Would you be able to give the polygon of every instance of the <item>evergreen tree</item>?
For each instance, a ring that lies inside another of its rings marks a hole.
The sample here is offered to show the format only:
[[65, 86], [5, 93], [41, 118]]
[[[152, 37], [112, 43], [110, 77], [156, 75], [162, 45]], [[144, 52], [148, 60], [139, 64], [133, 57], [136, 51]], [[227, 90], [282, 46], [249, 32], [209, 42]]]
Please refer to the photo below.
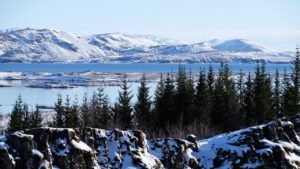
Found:
[[294, 111], [294, 110], [293, 106], [289, 106], [293, 104], [293, 93], [289, 76], [286, 69], [285, 68], [283, 75], [283, 82], [282, 86], [283, 90], [282, 99], [281, 104], [282, 102], [282, 113], [281, 115], [283, 116], [288, 115], [293, 113], [290, 113]]
[[109, 105], [109, 99], [107, 95], [104, 95], [102, 103], [102, 109], [101, 109], [102, 111], [101, 116], [102, 114], [101, 119], [101, 127], [105, 129], [108, 129], [110, 123], [109, 123], [111, 120], [111, 111]]
[[165, 122], [162, 122], [162, 117], [166, 112], [165, 113], [163, 109], [164, 105], [163, 100], [164, 90], [165, 86], [164, 85], [163, 75], [161, 73], [160, 75], [160, 79], [157, 85], [154, 95], [154, 100], [153, 104], [154, 106], [153, 110], [153, 114], [155, 121], [155, 125], [158, 129], [159, 128], [163, 125], [160, 125]]
[[90, 111], [89, 104], [87, 96], [87, 93], [84, 93], [82, 103], [80, 109], [80, 121], [81, 127], [85, 128], [86, 127], [92, 127], [91, 124], [91, 115]]
[[72, 113], [72, 109], [70, 101], [71, 100], [68, 94], [66, 97], [66, 100], [64, 106], [64, 118], [65, 116], [64, 121], [65, 119], [64, 123], [64, 127], [71, 128], [72, 126], [72, 119], [73, 121], [72, 117], [73, 119]]
[[186, 115], [185, 122], [186, 120], [185, 124], [188, 125], [192, 122], [190, 121], [194, 121], [195, 119], [193, 109], [194, 111], [194, 103], [195, 99], [194, 101], [195, 94], [194, 81], [193, 76], [191, 70], [190, 70], [186, 85], [187, 85], [186, 90], [187, 88], [186, 95], [187, 103], [188, 105], [186, 109], [186, 112], [185, 117]]
[[276, 69], [275, 78], [274, 86], [273, 101], [273, 105], [274, 113], [275, 113], [277, 117], [281, 117], [282, 116], [281, 111], [281, 88], [280, 84], [279, 73], [278, 69]]
[[254, 108], [255, 110], [254, 99], [254, 88], [253, 81], [252, 81], [250, 72], [249, 72], [246, 83], [246, 86], [244, 94], [245, 94], [244, 101], [245, 118], [245, 122], [243, 123], [247, 126], [245, 127], [251, 126], [256, 124], [256, 118]]
[[164, 83], [164, 92], [162, 98], [162, 114], [160, 114], [159, 118], [160, 122], [161, 122], [159, 126], [163, 129], [167, 129], [163, 127], [167, 126], [165, 125], [170, 126], [175, 125], [178, 120], [178, 116], [174, 116], [174, 112], [176, 112], [175, 107], [175, 88], [173, 80], [169, 73], [168, 72], [166, 79]]
[[205, 73], [204, 71], [200, 71], [199, 79], [197, 84], [196, 87], [196, 91], [194, 105], [194, 116], [198, 122], [199, 121], [206, 122], [210, 120], [210, 116], [209, 97], [209, 91], [206, 79]]
[[[239, 116], [242, 118], [240, 119], [245, 119], [246, 110], [245, 109], [245, 90], [246, 92], [244, 81], [244, 74], [241, 69], [238, 75], [238, 79], [236, 89], [237, 87], [238, 97], [239, 112]], [[243, 123], [244, 122], [240, 123], [243, 124]]]
[[23, 100], [21, 96], [22, 95], [19, 95], [15, 103], [11, 114], [10, 115], [10, 119], [8, 128], [8, 132], [10, 133], [15, 131], [22, 130], [23, 128], [23, 121], [24, 105]]
[[97, 110], [94, 118], [95, 118], [96, 121], [95, 126], [96, 128], [100, 128], [107, 129], [110, 119], [109, 101], [108, 96], [104, 93], [104, 89], [102, 88], [98, 88], [97, 91], [96, 99], [97, 107], [96, 105]]
[[138, 125], [139, 128], [149, 128], [150, 126], [151, 125], [147, 125], [152, 121], [151, 112], [151, 100], [149, 94], [149, 87], [147, 87], [146, 75], [144, 73], [141, 78], [140, 87], [138, 88], [137, 101], [134, 107], [135, 108], [135, 112]]
[[290, 117], [299, 113], [300, 109], [300, 93], [299, 89], [300, 85], [300, 58], [299, 49], [297, 46], [296, 50], [297, 49], [295, 58], [293, 62], [293, 71], [291, 77], [291, 84], [288, 85], [290, 86], [285, 86], [284, 95], [285, 98], [283, 108], [284, 106], [284, 114], [289, 117]]
[[55, 109], [56, 113], [54, 117], [54, 126], [60, 128], [60, 127], [64, 127], [64, 119], [65, 121], [64, 112], [65, 114], [63, 103], [61, 94], [58, 94], [56, 103], [55, 104]]
[[42, 123], [43, 119], [40, 111], [38, 107], [39, 106], [36, 106], [35, 111], [31, 113], [30, 128], [35, 128], [42, 127]]
[[183, 120], [183, 124], [185, 125], [189, 124], [190, 118], [189, 119], [189, 115], [192, 111], [193, 103], [193, 94], [195, 93], [192, 93], [191, 88], [193, 88], [193, 85], [190, 81], [190, 85], [189, 83], [186, 75], [185, 68], [184, 66], [179, 66], [179, 68], [176, 81], [175, 100], [175, 114], [173, 115], [177, 122], [182, 119]]
[[207, 78], [207, 84], [209, 92], [209, 93], [212, 97], [213, 94], [215, 81], [215, 76], [213, 68], [211, 64], [209, 66]]
[[211, 114], [213, 105], [213, 99], [215, 83], [215, 77], [214, 70], [211, 64], [210, 63], [207, 76], [207, 80], [208, 94], [208, 98], [207, 96], [208, 102], [208, 106], [207, 106], [210, 113], [208, 114]]
[[230, 131], [235, 130], [239, 128], [241, 124], [240, 125], [241, 120], [240, 115], [238, 111], [238, 102], [237, 93], [235, 88], [235, 84], [232, 78], [231, 77], [231, 73], [228, 64], [221, 63], [218, 79], [217, 79], [214, 92], [213, 102], [212, 119], [212, 123], [217, 126], [224, 131]]
[[254, 108], [256, 119], [256, 124], [261, 124], [274, 118], [274, 112], [272, 109], [272, 91], [271, 80], [266, 71], [265, 63], [264, 63], [260, 65], [258, 64], [256, 69], [254, 83], [254, 98], [255, 108]]
[[116, 114], [118, 123], [122, 129], [131, 129], [133, 126], [133, 116], [132, 111], [133, 111], [131, 103], [132, 95], [129, 89], [128, 83], [127, 76], [125, 73], [122, 77], [122, 80], [121, 91], [119, 91], [119, 94], [118, 99], [115, 105], [115, 114]]
[[31, 128], [31, 114], [28, 109], [28, 105], [27, 104], [23, 102], [22, 115], [22, 122], [23, 120], [22, 125], [22, 129], [27, 129]]
[[244, 103], [243, 104], [244, 100], [244, 95], [245, 97], [244, 93], [245, 89], [244, 91], [244, 82], [243, 77], [244, 79], [244, 74], [241, 69], [238, 75], [237, 89], [238, 93], [238, 98], [240, 107], [243, 107]]
[[69, 116], [70, 118], [70, 127], [72, 128], [79, 127], [79, 117], [78, 119], [79, 113], [79, 108], [77, 95], [75, 95], [75, 98], [71, 107]]
[[100, 122], [98, 116], [101, 113], [99, 109], [98, 110], [99, 105], [98, 107], [98, 102], [97, 93], [95, 92], [93, 92], [92, 98], [90, 104], [90, 108], [89, 108], [91, 116], [90, 119], [91, 127], [97, 128], [98, 127]]

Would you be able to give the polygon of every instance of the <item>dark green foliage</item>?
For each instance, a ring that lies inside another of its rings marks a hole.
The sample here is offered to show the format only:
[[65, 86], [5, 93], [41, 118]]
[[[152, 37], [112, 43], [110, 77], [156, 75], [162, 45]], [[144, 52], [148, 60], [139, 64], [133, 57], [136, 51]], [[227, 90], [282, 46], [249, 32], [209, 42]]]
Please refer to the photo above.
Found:
[[239, 122], [241, 121], [239, 117], [240, 115], [238, 109], [238, 100], [234, 82], [232, 78], [231, 77], [231, 72], [230, 72], [228, 64], [221, 63], [218, 79], [217, 79], [213, 95], [213, 106], [211, 120], [212, 120], [212, 124], [219, 127], [221, 130], [226, 131], [231, 131], [239, 128], [241, 124]]
[[64, 127], [64, 121], [65, 123], [64, 119], [65, 121], [64, 112], [65, 112], [64, 108], [61, 94], [58, 94], [57, 100], [55, 104], [55, 109], [56, 113], [54, 117], [54, 124], [52, 124], [56, 127], [61, 128], [59, 127]]
[[37, 105], [35, 111], [30, 114], [30, 128], [35, 128], [42, 127], [42, 123], [43, 119], [40, 111]]
[[67, 94], [66, 99], [64, 106], [64, 127], [70, 128], [71, 127], [73, 122], [72, 123], [72, 118], [73, 114], [71, 105], [70, 100], [69, 94], [68, 96]]
[[210, 95], [211, 95], [212, 97], [214, 88], [215, 80], [215, 76], [214, 71], [212, 65], [209, 65], [208, 73], [207, 78], [207, 83], [209, 94]]
[[132, 113], [133, 109], [131, 104], [131, 100], [133, 96], [129, 90], [129, 88], [126, 74], [124, 74], [122, 78], [121, 92], [120, 90], [117, 102], [116, 101], [114, 109], [117, 122], [122, 129], [131, 129], [133, 126], [133, 115]]
[[254, 108], [255, 110], [254, 95], [254, 86], [253, 82], [251, 78], [250, 72], [249, 72], [246, 83], [246, 87], [244, 93], [244, 104], [245, 120], [244, 125], [246, 126], [250, 126], [255, 124], [256, 122], [256, 118]]
[[73, 128], [78, 127], [79, 121], [79, 110], [78, 99], [76, 95], [75, 94], [75, 98], [72, 105], [71, 106], [69, 117], [70, 117], [70, 127]]
[[192, 113], [193, 107], [193, 100], [194, 92], [192, 79], [187, 79], [186, 73], [185, 71], [185, 67], [181, 66], [179, 66], [179, 68], [176, 81], [175, 100], [175, 112], [173, 115], [173, 116], [175, 120], [173, 123], [177, 123], [178, 122], [182, 119], [183, 121], [183, 125], [185, 125], [189, 124], [190, 120], [189, 114]]
[[[245, 119], [246, 112], [245, 107], [245, 96], [246, 88], [245, 88], [246, 86], [244, 80], [244, 74], [241, 69], [238, 75], [238, 79], [236, 87], [237, 88], [238, 96], [239, 111], [239, 115], [241, 118], [241, 120]], [[242, 125], [244, 124], [242, 123], [241, 123]]]
[[42, 118], [41, 113], [36, 105], [36, 110], [33, 112], [29, 112], [28, 109], [28, 105], [25, 103], [24, 102], [21, 96], [19, 95], [14, 106], [11, 116], [8, 128], [8, 132], [12, 132], [25, 129], [32, 128], [41, 127], [42, 125]]
[[161, 126], [163, 129], [163, 126], [170, 125], [175, 125], [178, 120], [179, 116], [176, 116], [175, 113], [176, 112], [175, 107], [175, 87], [173, 83], [174, 83], [171, 77], [170, 78], [170, 74], [167, 74], [167, 77], [164, 84], [164, 91], [162, 99], [163, 101], [162, 113], [163, 112], [159, 117], [159, 121], [162, 123], [158, 126]]
[[87, 96], [87, 93], [84, 93], [84, 94], [81, 107], [80, 108], [80, 121], [81, 127], [85, 128], [86, 127], [92, 127], [91, 124], [91, 115], [90, 108]]
[[214, 71], [212, 65], [209, 65], [208, 73], [207, 76], [207, 80], [208, 94], [207, 101], [208, 99], [207, 103], [208, 101], [208, 108], [210, 116], [211, 116], [212, 109], [213, 105], [213, 99], [215, 84], [215, 76]]
[[[104, 93], [104, 89], [103, 88], [99, 88], [98, 87], [97, 92], [94, 92], [90, 105], [91, 117], [90, 122], [91, 120], [91, 127], [97, 128], [101, 128], [105, 129], [108, 128], [108, 125], [110, 121], [110, 113], [108, 96]], [[87, 117], [86, 117], [87, 119], [89, 118]]]
[[191, 123], [195, 119], [193, 111], [194, 111], [194, 101], [195, 94], [194, 81], [193, 76], [191, 71], [190, 69], [189, 77], [188, 77], [186, 85], [187, 85], [186, 89], [186, 93], [187, 105], [183, 120], [184, 120], [184, 124], [187, 125]]
[[299, 89], [300, 85], [300, 56], [298, 48], [297, 47], [296, 56], [293, 62], [293, 71], [291, 75], [291, 83], [287, 83], [287, 80], [285, 80], [283, 98], [283, 113], [288, 117], [295, 115], [300, 112], [300, 93]]
[[98, 114], [96, 114], [96, 117], [95, 117], [98, 122], [99, 123], [96, 123], [94, 127], [99, 128], [107, 129], [110, 121], [110, 116], [109, 101], [108, 96], [104, 93], [104, 89], [102, 88], [98, 88], [97, 95], [97, 106], [96, 106], [98, 110]]
[[[26, 104], [24, 103], [22, 98], [21, 95], [19, 95], [14, 105], [12, 112], [10, 116], [10, 119], [8, 128], [8, 132], [10, 132], [10, 133], [15, 131], [22, 130], [25, 124], [24, 125], [25, 120], [24, 122], [25, 113], [29, 112], [28, 111], [28, 108]], [[28, 123], [27, 121], [26, 123]]]
[[272, 111], [273, 106], [272, 97], [272, 87], [271, 80], [270, 76], [266, 73], [266, 70], [265, 63], [260, 64], [262, 65], [258, 64], [256, 69], [254, 83], [254, 103], [255, 107], [254, 108], [256, 119], [255, 123], [253, 124], [261, 124], [268, 121], [273, 119], [275, 116], [273, 109]]
[[98, 108], [98, 101], [97, 94], [95, 91], [92, 96], [92, 98], [90, 104], [90, 116], [91, 114], [90, 119], [90, 127], [94, 127], [98, 125], [99, 125], [100, 122], [97, 120], [99, 120], [97, 116], [101, 113], [99, 109]]
[[294, 110], [294, 107], [289, 105], [293, 105], [293, 93], [291, 85], [289, 76], [288, 75], [287, 70], [285, 70], [283, 76], [283, 91], [281, 103], [282, 103], [282, 115], [291, 115]]
[[277, 117], [282, 117], [281, 108], [281, 98], [282, 94], [281, 90], [281, 86], [279, 76], [279, 72], [277, 68], [275, 75], [274, 87], [273, 92], [273, 108], [274, 112]]
[[137, 125], [139, 129], [144, 128], [148, 128], [152, 125], [149, 125], [152, 120], [151, 107], [151, 100], [149, 94], [149, 87], [147, 87], [147, 81], [146, 76], [147, 75], [143, 74], [141, 80], [139, 88], [138, 87], [137, 101], [134, 107], [135, 111], [136, 121], [137, 119]]
[[160, 74], [160, 79], [157, 85], [154, 95], [154, 100], [153, 104], [154, 106], [153, 111], [153, 115], [155, 120], [155, 124], [156, 128], [159, 128], [163, 126], [164, 124], [164, 118], [162, 117], [166, 116], [165, 113], [166, 113], [164, 109], [164, 87], [165, 89], [164, 83], [163, 76], [164, 75]]
[[193, 113], [194, 111], [194, 117], [196, 121], [201, 121], [206, 122], [210, 120], [210, 108], [209, 89], [207, 84], [205, 72], [203, 71], [201, 71], [199, 77], [198, 82], [196, 86], [196, 92], [194, 98], [194, 108]]

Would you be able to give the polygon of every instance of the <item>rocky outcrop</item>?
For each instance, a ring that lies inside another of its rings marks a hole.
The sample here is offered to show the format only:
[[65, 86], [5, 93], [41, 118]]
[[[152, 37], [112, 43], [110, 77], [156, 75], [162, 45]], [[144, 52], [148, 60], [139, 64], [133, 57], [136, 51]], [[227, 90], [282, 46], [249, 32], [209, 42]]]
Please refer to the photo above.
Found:
[[5, 136], [0, 136], [0, 169], [29, 169], [33, 168], [48, 169], [54, 168], [67, 169], [85, 169], [108, 168], [147, 168], [151, 169], [168, 168], [172, 169], [191, 168], [195, 169], [206, 168], [287, 168], [300, 168], [300, 140], [297, 133], [300, 133], [300, 116], [296, 116], [288, 121], [284, 119], [270, 122], [270, 123], [216, 136], [210, 139], [197, 141], [195, 135], [189, 135], [184, 139], [175, 139], [169, 138], [165, 139], [147, 140], [145, 134], [140, 131], [134, 131], [106, 130], [90, 128], [82, 129], [68, 129], [40, 128], [27, 130], [18, 132]]
[[0, 138], [0, 169], [11, 169], [15, 168], [20, 169], [29, 169], [33, 168], [46, 169], [56, 168], [65, 169], [86, 169], [109, 168], [126, 168], [132, 166], [140, 168], [163, 168], [161, 162], [155, 157], [148, 153], [147, 144], [145, 134], [140, 131], [125, 131], [115, 130], [109, 131], [98, 129], [93, 129], [89, 128], [85, 129], [66, 129], [44, 128], [37, 128], [14, 133]]

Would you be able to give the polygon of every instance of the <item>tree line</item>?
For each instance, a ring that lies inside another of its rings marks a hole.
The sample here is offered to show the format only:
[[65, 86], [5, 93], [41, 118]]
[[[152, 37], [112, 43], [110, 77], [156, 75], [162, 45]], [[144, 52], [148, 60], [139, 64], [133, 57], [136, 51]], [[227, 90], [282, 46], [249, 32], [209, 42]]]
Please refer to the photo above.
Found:
[[[71, 104], [69, 95], [64, 102], [61, 95], [59, 95], [55, 104], [55, 114], [53, 118], [53, 123], [48, 125], [55, 127], [91, 127], [108, 129], [112, 128], [131, 129], [141, 129], [151, 136], [168, 136], [180, 133], [184, 134], [188, 132], [197, 132], [201, 135], [212, 134], [223, 132], [227, 132], [250, 126], [261, 124], [277, 118], [290, 117], [299, 113], [300, 107], [300, 93], [299, 89], [300, 85], [300, 60], [299, 51], [297, 51], [296, 56], [293, 62], [292, 73], [287, 73], [286, 69], [281, 75], [277, 69], [274, 76], [266, 70], [266, 63], [258, 63], [256, 68], [254, 74], [241, 72], [237, 75], [233, 75], [227, 63], [221, 63], [218, 72], [210, 65], [208, 70], [201, 70], [197, 79], [195, 79], [191, 72], [186, 71], [185, 67], [180, 65], [176, 74], [173, 73], [161, 74], [154, 95], [150, 97], [146, 74], [141, 77], [140, 84], [137, 95], [137, 101], [132, 103], [133, 94], [130, 90], [126, 73], [123, 75], [118, 98], [112, 106], [110, 103], [108, 97], [101, 88], [94, 92], [90, 100], [85, 93], [79, 106], [77, 96]], [[8, 130], [11, 132], [25, 128], [40, 127], [42, 124], [42, 116], [38, 109], [32, 112], [28, 112], [28, 107], [19, 96], [12, 111]]]

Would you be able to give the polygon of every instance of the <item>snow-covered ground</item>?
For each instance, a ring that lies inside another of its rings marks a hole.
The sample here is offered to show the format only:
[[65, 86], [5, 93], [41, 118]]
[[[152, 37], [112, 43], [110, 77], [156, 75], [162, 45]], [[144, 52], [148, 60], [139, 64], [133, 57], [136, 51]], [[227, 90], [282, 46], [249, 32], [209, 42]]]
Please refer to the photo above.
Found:
[[[299, 152], [300, 148], [299, 127], [300, 116], [298, 115], [289, 120], [283, 119], [278, 119], [265, 124], [215, 136], [205, 140], [197, 140], [196, 136], [189, 134], [185, 139], [175, 138], [169, 138], [147, 139], [145, 134], [141, 131], [137, 130], [132, 130], [122, 131], [118, 129], [109, 130], [90, 128], [79, 129], [77, 128], [39, 128], [20, 131], [4, 136], [0, 136], [0, 150], [8, 150], [1, 154], [1, 158], [10, 156], [7, 163], [0, 162], [7, 165], [18, 162], [21, 159], [25, 161], [32, 157], [22, 153], [24, 147], [30, 147], [28, 153], [38, 156], [47, 162], [61, 167], [71, 163], [59, 163], [60, 159], [67, 159], [78, 166], [82, 163], [82, 160], [75, 160], [78, 154], [85, 154], [88, 162], [92, 162], [93, 168], [181, 168], [195, 169], [202, 168], [208, 169], [217, 168], [223, 169], [238, 168], [248, 169], [261, 168], [299, 168], [300, 164], [300, 159]], [[20, 140], [26, 140], [23, 145], [18, 144]], [[51, 151], [52, 156], [46, 159], [44, 157], [49, 155]], [[42, 142], [45, 146], [37, 146]], [[40, 165], [45, 164], [40, 160]], [[40, 139], [45, 137], [50, 139]]]

